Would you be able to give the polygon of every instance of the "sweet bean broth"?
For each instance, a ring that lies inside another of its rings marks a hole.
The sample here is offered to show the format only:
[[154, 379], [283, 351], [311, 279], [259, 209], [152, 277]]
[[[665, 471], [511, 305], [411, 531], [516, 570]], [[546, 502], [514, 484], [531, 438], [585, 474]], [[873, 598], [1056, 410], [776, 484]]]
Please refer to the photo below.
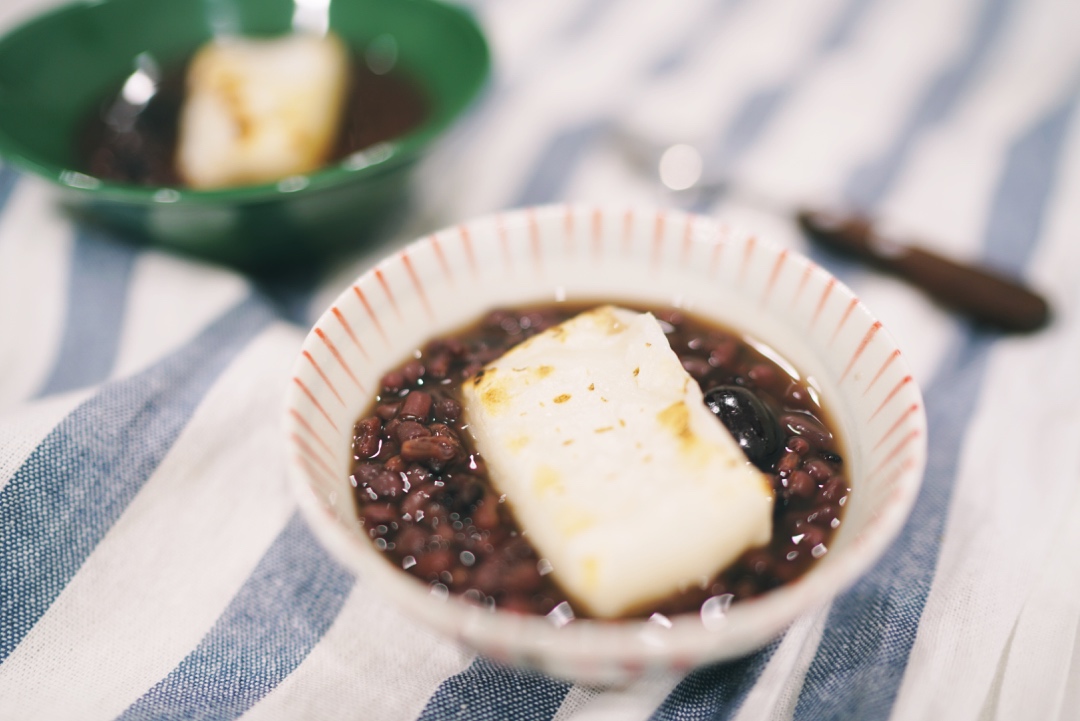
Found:
[[[179, 187], [183, 185], [175, 164], [180, 113], [184, 97], [185, 65], [165, 73], [153, 98], [138, 113], [116, 101], [120, 96], [119, 86], [98, 105], [86, 120], [76, 141], [76, 153], [83, 171], [98, 178], [137, 185]], [[376, 74], [362, 59], [352, 58], [341, 129], [326, 164], [333, 164], [354, 153], [401, 136], [422, 124], [429, 115], [429, 102], [416, 83], [405, 73], [396, 69]]]
[[[354, 427], [352, 480], [360, 520], [378, 549], [394, 564], [430, 585], [435, 595], [460, 594], [477, 604], [525, 613], [547, 614], [564, 602], [575, 605], [553, 579], [551, 563], [539, 557], [515, 521], [510, 506], [491, 483], [484, 460], [476, 450], [463, 419], [460, 383], [516, 344], [589, 308], [583, 305], [560, 303], [540, 306], [492, 311], [476, 324], [428, 343], [405, 363], [383, 376], [379, 397]], [[674, 351], [705, 392], [720, 386], [747, 389], [772, 412], [781, 431], [777, 447], [766, 461], [757, 463], [772, 481], [776, 496], [771, 543], [748, 551], [723, 571], [633, 615], [696, 613], [705, 601], [716, 596], [721, 604], [757, 596], [802, 575], [827, 549], [850, 490], [837, 440], [812, 390], [736, 333], [672, 308], [649, 309], [662, 324]]]

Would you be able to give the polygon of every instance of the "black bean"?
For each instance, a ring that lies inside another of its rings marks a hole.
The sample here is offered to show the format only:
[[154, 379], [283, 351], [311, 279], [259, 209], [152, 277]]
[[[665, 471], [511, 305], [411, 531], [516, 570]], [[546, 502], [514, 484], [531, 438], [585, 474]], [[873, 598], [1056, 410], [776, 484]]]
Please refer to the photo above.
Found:
[[705, 403], [727, 428], [735, 438], [749, 460], [763, 470], [768, 471], [781, 447], [779, 429], [772, 413], [761, 400], [747, 389], [735, 386], [727, 385], [712, 388], [704, 394]]

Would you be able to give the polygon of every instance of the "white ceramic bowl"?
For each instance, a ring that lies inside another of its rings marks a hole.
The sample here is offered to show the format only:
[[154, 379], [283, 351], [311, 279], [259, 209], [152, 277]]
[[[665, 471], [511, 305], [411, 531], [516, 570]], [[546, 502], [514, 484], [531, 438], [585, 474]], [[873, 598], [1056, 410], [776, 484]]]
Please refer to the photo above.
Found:
[[[921, 396], [893, 340], [850, 290], [806, 258], [702, 217], [653, 210], [551, 205], [484, 218], [434, 234], [389, 257], [345, 290], [308, 335], [296, 365], [287, 405], [286, 432], [291, 478], [308, 523], [333, 555], [406, 612], [499, 661], [529, 666], [560, 676], [593, 683], [626, 681], [656, 669], [687, 669], [703, 663], [740, 656], [767, 643], [799, 615], [838, 594], [872, 565], [900, 530], [916, 496], [925, 464], [926, 423]], [[743, 332], [775, 348], [811, 380], [844, 441], [846, 469], [853, 489], [829, 551], [806, 575], [759, 598], [737, 603], [721, 617], [677, 616], [669, 629], [646, 621], [576, 621], [560, 629], [542, 617], [486, 611], [461, 600], [435, 598], [426, 585], [393, 566], [374, 547], [357, 519], [349, 478], [351, 427], [373, 400], [380, 377], [426, 341], [476, 319], [493, 307], [565, 299], [676, 305]]]

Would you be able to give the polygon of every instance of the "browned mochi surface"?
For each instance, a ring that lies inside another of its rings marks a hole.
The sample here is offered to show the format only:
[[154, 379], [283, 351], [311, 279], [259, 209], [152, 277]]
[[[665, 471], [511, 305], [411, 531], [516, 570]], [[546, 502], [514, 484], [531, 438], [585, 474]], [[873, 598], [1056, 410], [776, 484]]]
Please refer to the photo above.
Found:
[[[553, 578], [573, 601], [573, 606], [599, 618], [615, 618], [663, 599], [686, 585], [712, 576], [747, 550], [769, 541], [774, 495], [771, 483], [747, 460], [741, 447], [703, 399], [701, 390], [670, 347], [662, 325], [650, 314], [601, 304], [522, 342], [484, 367], [482, 379], [462, 383], [466, 419], [478, 451], [485, 457], [494, 487], [504, 493], [533, 548], [553, 564]], [[678, 526], [681, 533], [669, 534], [665, 528]], [[501, 397], [496, 404], [489, 397], [496, 390]]]
[[[436, 596], [454, 592], [480, 605], [534, 614], [553, 614], [560, 618], [589, 616], [554, 582], [550, 561], [539, 557], [514, 519], [513, 511], [491, 484], [484, 459], [477, 453], [462, 417], [460, 385], [514, 345], [597, 304], [559, 303], [492, 311], [475, 324], [428, 343], [413, 358], [387, 373], [371, 409], [355, 424], [352, 477], [358, 513], [375, 546], [395, 565], [430, 585]], [[721, 573], [626, 615], [634, 617], [696, 613], [710, 597], [713, 607], [756, 596], [804, 574], [827, 550], [849, 492], [840, 445], [812, 389], [755, 348], [752, 340], [672, 308], [639, 308], [650, 311], [660, 320], [672, 348], [703, 390], [722, 385], [743, 386], [769, 407], [783, 428], [782, 447], [765, 472], [775, 491], [772, 538], [767, 545], [747, 551]]]

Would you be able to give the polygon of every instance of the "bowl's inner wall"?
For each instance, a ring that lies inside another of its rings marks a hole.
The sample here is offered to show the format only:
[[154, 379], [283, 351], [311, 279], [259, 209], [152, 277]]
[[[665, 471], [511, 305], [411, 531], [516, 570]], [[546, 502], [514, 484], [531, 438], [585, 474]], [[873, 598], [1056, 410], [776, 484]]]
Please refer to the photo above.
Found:
[[[16, 152], [36, 164], [63, 169], [75, 165], [75, 135], [95, 106], [104, 103], [134, 69], [134, 58], [148, 51], [163, 68], [178, 66], [201, 44], [216, 34], [275, 35], [291, 31], [294, 3], [290, 0], [172, 0], [148, 3], [141, 0], [109, 0], [98, 4], [72, 5], [40, 18], [13, 32], [0, 45], [0, 129]], [[412, 76], [428, 95], [433, 107], [427, 123], [412, 133], [420, 136], [446, 124], [472, 94], [462, 90], [475, 85], [483, 77], [487, 50], [464, 14], [453, 8], [420, 0], [354, 0], [331, 4], [330, 26], [356, 51], [362, 51], [374, 37], [390, 33], [398, 43], [398, 68]]]

